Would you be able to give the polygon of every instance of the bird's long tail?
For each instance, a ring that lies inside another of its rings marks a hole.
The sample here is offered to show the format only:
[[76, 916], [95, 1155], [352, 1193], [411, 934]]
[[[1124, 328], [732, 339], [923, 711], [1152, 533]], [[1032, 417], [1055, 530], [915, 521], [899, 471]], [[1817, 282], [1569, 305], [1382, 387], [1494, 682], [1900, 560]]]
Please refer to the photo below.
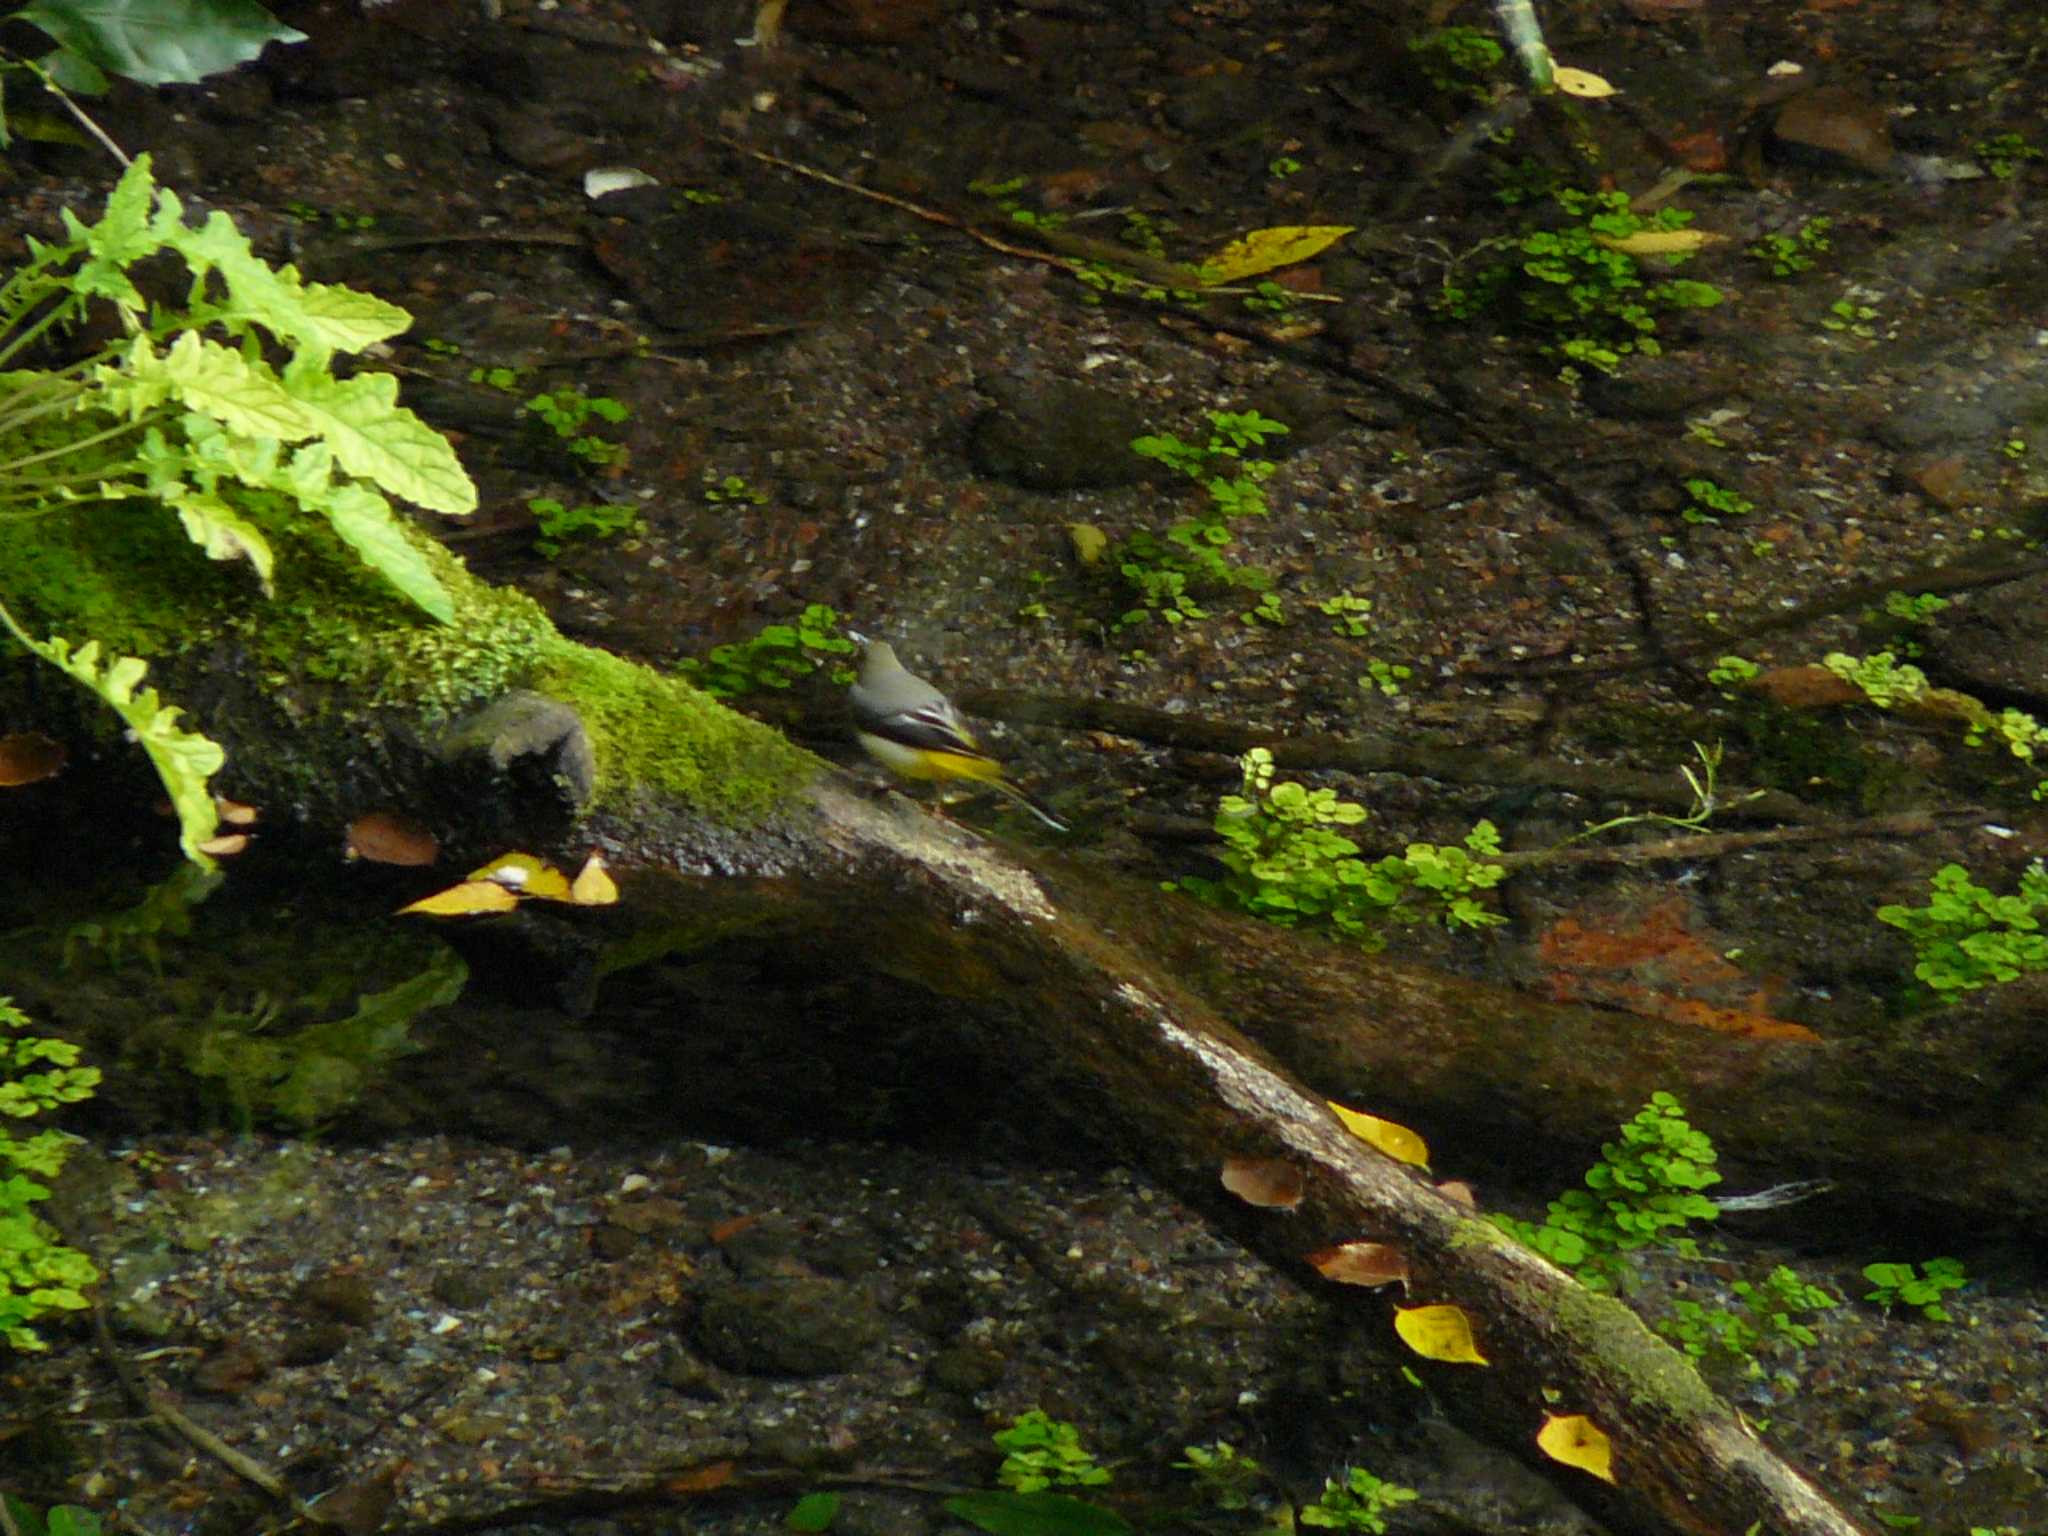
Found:
[[987, 781], [994, 787], [1022, 805], [1050, 827], [1059, 832], [1068, 832], [1070, 827], [1033, 796], [1007, 779], [998, 778]]

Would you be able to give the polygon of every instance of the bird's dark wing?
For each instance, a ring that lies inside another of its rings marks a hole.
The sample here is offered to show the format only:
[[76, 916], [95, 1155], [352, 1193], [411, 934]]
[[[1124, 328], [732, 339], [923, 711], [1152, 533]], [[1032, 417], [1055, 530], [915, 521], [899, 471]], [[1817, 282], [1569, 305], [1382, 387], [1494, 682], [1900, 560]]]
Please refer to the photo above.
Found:
[[921, 750], [941, 751], [993, 761], [992, 756], [983, 749], [949, 707], [942, 703], [910, 711], [856, 719], [860, 728], [884, 739]]

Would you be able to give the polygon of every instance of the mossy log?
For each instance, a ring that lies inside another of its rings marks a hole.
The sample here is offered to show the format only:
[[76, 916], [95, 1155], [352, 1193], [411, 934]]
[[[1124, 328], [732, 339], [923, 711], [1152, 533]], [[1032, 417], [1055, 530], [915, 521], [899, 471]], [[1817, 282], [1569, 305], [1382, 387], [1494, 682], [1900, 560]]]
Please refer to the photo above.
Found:
[[[712, 952], [731, 934], [786, 949], [802, 965], [891, 980], [930, 998], [961, 1042], [1032, 1096], [1030, 1111], [1060, 1117], [1205, 1210], [1273, 1263], [1301, 1275], [1307, 1252], [1357, 1238], [1398, 1245], [1409, 1261], [1409, 1303], [1455, 1303], [1473, 1321], [1488, 1365], [1417, 1364], [1467, 1426], [1542, 1467], [1585, 1506], [1629, 1532], [1841, 1536], [1860, 1529], [1753, 1436], [1684, 1361], [1619, 1304], [1593, 1296], [1404, 1166], [1348, 1136], [1323, 1105], [1322, 1092], [1408, 1115], [1435, 1130], [1447, 1164], [1536, 1129], [1595, 1140], [1657, 1086], [1687, 1094], [1717, 1137], [1764, 1162], [1797, 1166], [1805, 1135], [1771, 1148], [1763, 1131], [1792, 1123], [1799, 1093], [1835, 1093], [1839, 1106], [1808, 1104], [1808, 1125], [1853, 1125], [1843, 1074], [1817, 1070], [1824, 1046], [1736, 1044], [1399, 968], [1209, 912], [1161, 905], [1074, 866], [1025, 867], [988, 843], [895, 801], [875, 800], [773, 733], [642, 667], [564, 641], [525, 599], [484, 588], [437, 552], [460, 616], [452, 629], [433, 628], [351, 576], [252, 602], [227, 573], [169, 539], [150, 561], [83, 540], [42, 544], [43, 559], [69, 562], [68, 602], [35, 562], [0, 558], [0, 600], [49, 631], [152, 657], [152, 681], [229, 750], [225, 790], [324, 841], [361, 811], [405, 806], [455, 844], [605, 848], [626, 889], [604, 941], [618, 953]], [[1533, 1439], [1547, 1411], [1585, 1413], [1614, 1441], [1614, 1486], [1538, 1458]], [[1242, 1206], [1218, 1184], [1225, 1155], [1287, 1159], [1304, 1175], [1304, 1199], [1287, 1213]], [[1873, 1189], [1879, 1184], [1877, 1135], [1831, 1128], [1828, 1173]], [[1386, 1327], [1390, 1304], [1377, 1294], [1332, 1287], [1365, 1328]]]

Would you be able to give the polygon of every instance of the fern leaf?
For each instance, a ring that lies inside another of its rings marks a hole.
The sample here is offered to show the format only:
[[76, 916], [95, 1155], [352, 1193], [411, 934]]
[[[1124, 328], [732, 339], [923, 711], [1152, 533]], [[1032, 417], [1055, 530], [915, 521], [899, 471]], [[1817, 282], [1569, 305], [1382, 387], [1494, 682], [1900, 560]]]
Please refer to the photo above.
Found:
[[344, 485], [333, 488], [320, 504], [338, 535], [357, 551], [361, 558], [428, 614], [446, 624], [454, 621], [453, 600], [420, 551], [407, 539], [388, 503], [378, 494], [361, 485]]
[[477, 507], [477, 492], [448, 441], [396, 402], [397, 382], [391, 375], [371, 372], [339, 381], [316, 367], [295, 362], [286, 368], [283, 387], [316, 424], [318, 436], [332, 447], [337, 463], [347, 472], [374, 483], [383, 490], [432, 511], [463, 516]]
[[135, 657], [116, 657], [102, 670], [98, 641], [89, 641], [75, 649], [61, 636], [37, 643], [16, 630], [16, 635], [32, 650], [88, 688], [119, 714], [150, 758], [179, 818], [181, 846], [187, 858], [209, 871], [215, 865], [199, 846], [216, 833], [218, 822], [215, 804], [207, 780], [225, 764], [224, 749], [208, 738], [178, 726], [179, 708], [162, 704], [154, 688], [136, 692], [147, 672], [147, 663]]

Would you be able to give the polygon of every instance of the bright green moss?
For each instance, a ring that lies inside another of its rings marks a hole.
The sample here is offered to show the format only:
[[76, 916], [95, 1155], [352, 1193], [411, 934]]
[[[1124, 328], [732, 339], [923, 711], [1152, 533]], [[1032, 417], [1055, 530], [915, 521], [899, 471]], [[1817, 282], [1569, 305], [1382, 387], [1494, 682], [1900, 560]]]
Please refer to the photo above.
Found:
[[623, 658], [558, 639], [545, 646], [540, 665], [528, 686], [575, 705], [592, 740], [598, 766], [594, 808], [621, 811], [637, 789], [673, 797], [710, 814], [753, 820], [766, 813], [817, 772], [818, 761], [766, 726], [728, 710], [692, 687]]
[[244, 566], [212, 563], [190, 544], [164, 510], [137, 503], [64, 512], [14, 525], [0, 542], [0, 599], [19, 604], [33, 631], [100, 640], [104, 649], [159, 662], [206, 649], [241, 658], [244, 676], [307, 731], [346, 730], [373, 712], [398, 711], [431, 726], [453, 722], [515, 687], [535, 688], [577, 708], [593, 741], [599, 771], [593, 808], [622, 810], [638, 789], [674, 797], [707, 814], [754, 820], [816, 770], [815, 761], [766, 727], [729, 712], [695, 689], [623, 659], [564, 641], [538, 604], [520, 592], [486, 585], [425, 534], [411, 534], [454, 600], [455, 623], [435, 624], [355, 558], [319, 519], [292, 519], [273, 598], [265, 600]]
[[1655, 1404], [1676, 1421], [1683, 1422], [1710, 1417], [1727, 1410], [1686, 1357], [1654, 1336], [1638, 1316], [1617, 1299], [1574, 1285], [1559, 1288], [1555, 1296], [1555, 1317], [1577, 1356], [1601, 1361], [1621, 1373], [1635, 1401]]

